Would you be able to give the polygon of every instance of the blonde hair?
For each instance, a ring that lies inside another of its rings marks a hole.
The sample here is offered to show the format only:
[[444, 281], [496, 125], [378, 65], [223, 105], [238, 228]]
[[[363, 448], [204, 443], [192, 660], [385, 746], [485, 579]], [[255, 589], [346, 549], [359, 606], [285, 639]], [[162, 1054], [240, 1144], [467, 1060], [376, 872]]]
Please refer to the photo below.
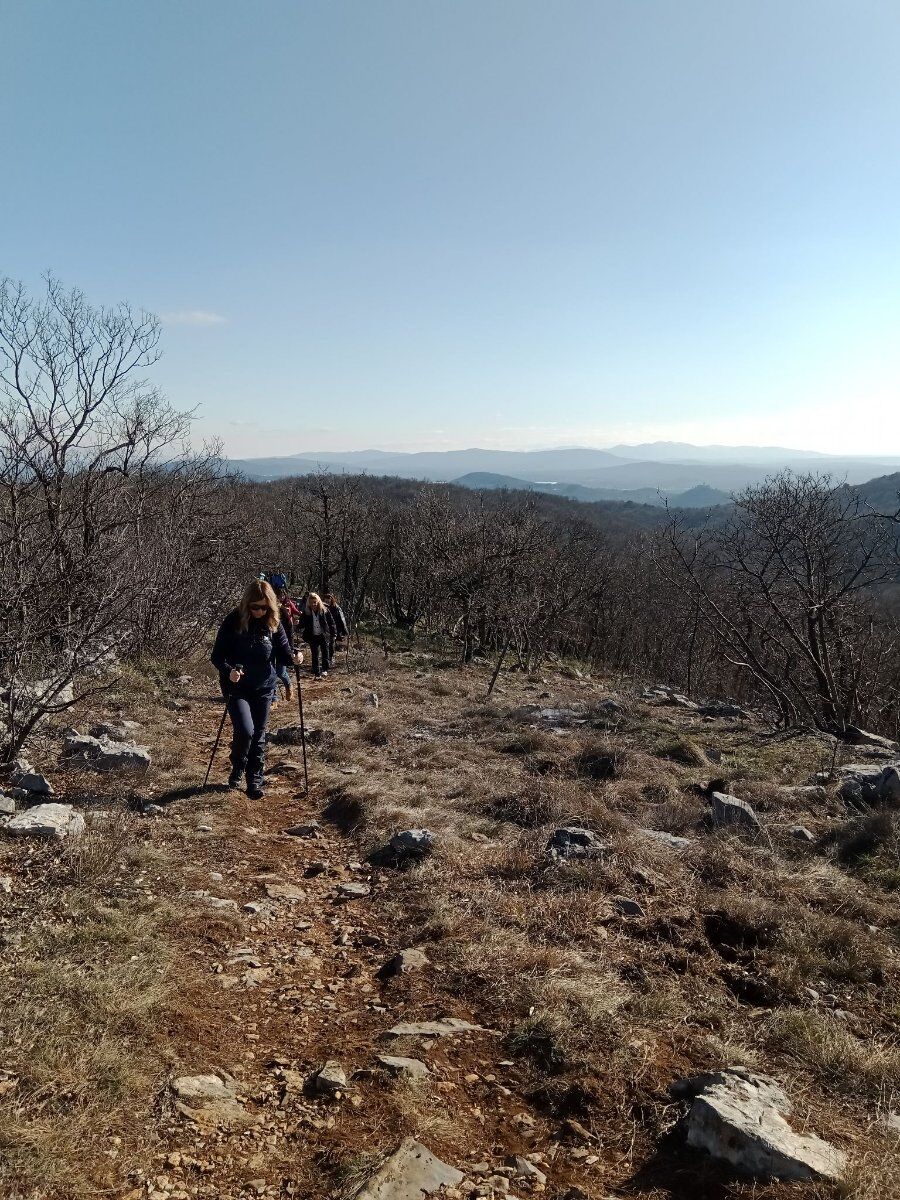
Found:
[[268, 582], [260, 580], [253, 580], [247, 585], [241, 598], [238, 611], [240, 616], [240, 630], [246, 633], [251, 619], [250, 607], [251, 603], [260, 603], [265, 602], [267, 606], [266, 623], [270, 632], [274, 632], [278, 627], [280, 620], [280, 614], [279, 605], [273, 590]]
[[321, 614], [325, 610], [325, 606], [321, 598], [317, 593], [311, 592], [307, 598], [308, 607], [317, 614]]

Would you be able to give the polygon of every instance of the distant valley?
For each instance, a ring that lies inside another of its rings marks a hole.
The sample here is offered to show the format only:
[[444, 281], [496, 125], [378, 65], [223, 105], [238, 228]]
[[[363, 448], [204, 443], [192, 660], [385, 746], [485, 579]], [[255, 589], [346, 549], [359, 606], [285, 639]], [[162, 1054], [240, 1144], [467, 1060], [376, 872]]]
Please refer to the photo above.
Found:
[[[586, 502], [603, 501], [702, 508], [728, 503], [732, 494], [783, 469], [831, 475], [836, 484], [858, 485], [900, 472], [900, 456], [839, 456], [789, 448], [741, 446], [697, 446], [685, 443], [661, 442], [601, 449], [577, 447], [532, 451], [510, 451], [479, 448], [405, 453], [373, 450], [337, 452], [317, 451], [288, 456], [229, 460], [229, 466], [249, 479], [263, 481], [316, 472], [357, 473], [458, 484], [472, 488], [501, 488], [539, 491]], [[893, 495], [890, 481], [875, 489], [878, 494]]]

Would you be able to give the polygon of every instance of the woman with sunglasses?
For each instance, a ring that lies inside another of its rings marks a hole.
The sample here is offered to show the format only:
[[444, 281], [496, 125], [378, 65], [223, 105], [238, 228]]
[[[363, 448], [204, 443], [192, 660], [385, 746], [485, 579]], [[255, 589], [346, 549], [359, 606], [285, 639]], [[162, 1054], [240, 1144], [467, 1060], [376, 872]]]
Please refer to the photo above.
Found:
[[247, 795], [252, 799], [262, 798], [267, 722], [276, 684], [278, 666], [290, 667], [303, 663], [303, 654], [293, 652], [281, 623], [279, 605], [271, 586], [263, 580], [254, 580], [245, 589], [238, 608], [229, 613], [220, 626], [210, 659], [218, 671], [233, 729], [229, 786], [237, 787], [242, 777], [246, 777]]

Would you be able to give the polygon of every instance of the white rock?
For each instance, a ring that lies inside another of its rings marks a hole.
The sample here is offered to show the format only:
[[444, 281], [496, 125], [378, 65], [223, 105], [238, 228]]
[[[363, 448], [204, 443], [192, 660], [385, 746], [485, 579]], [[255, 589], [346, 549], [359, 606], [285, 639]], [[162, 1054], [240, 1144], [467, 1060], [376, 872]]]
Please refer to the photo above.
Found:
[[791, 1180], [838, 1179], [846, 1165], [846, 1155], [815, 1135], [797, 1135], [785, 1119], [791, 1109], [789, 1100], [775, 1080], [755, 1074], [743, 1068], [730, 1068], [706, 1077], [694, 1099], [687, 1121], [687, 1143], [729, 1163], [738, 1171], [755, 1177]]
[[64, 740], [64, 752], [66, 756], [79, 757], [96, 770], [137, 769], [143, 770], [150, 766], [151, 760], [149, 749], [145, 746], [139, 746], [134, 743], [113, 741], [107, 737], [96, 738], [89, 735], [71, 734]]
[[35, 794], [50, 795], [55, 794], [52, 784], [45, 776], [32, 770], [21, 770], [13, 773], [10, 780], [13, 786]]
[[749, 803], [734, 796], [718, 792], [713, 792], [710, 798], [711, 815], [715, 823], [720, 825], [731, 824], [755, 829], [759, 828], [759, 821], [753, 809]]
[[377, 1062], [394, 1075], [407, 1080], [420, 1080], [431, 1074], [426, 1064], [418, 1059], [399, 1056], [378, 1055]]
[[686, 838], [663, 831], [650, 829], [640, 828], [637, 832], [642, 835], [652, 839], [672, 849], [681, 850], [688, 848], [692, 845], [691, 839]]
[[356, 1200], [420, 1200], [438, 1193], [443, 1187], [456, 1187], [463, 1179], [463, 1173], [441, 1161], [422, 1144], [411, 1138], [406, 1138], [400, 1147], [369, 1180]]
[[86, 827], [84, 819], [71, 805], [57, 803], [46, 803], [28, 809], [11, 817], [4, 827], [9, 835], [53, 839], [76, 838], [82, 835]]
[[549, 856], [554, 859], [598, 859], [603, 857], [611, 850], [611, 846], [600, 839], [597, 834], [588, 829], [576, 826], [558, 828], [553, 831], [546, 848]]
[[437, 1037], [455, 1035], [470, 1032], [494, 1032], [459, 1018], [448, 1017], [431, 1021], [411, 1022], [400, 1022], [387, 1031], [387, 1036]]
[[332, 1095], [346, 1089], [348, 1084], [347, 1075], [340, 1063], [335, 1060], [328, 1060], [325, 1064], [313, 1077], [312, 1083], [316, 1091]]

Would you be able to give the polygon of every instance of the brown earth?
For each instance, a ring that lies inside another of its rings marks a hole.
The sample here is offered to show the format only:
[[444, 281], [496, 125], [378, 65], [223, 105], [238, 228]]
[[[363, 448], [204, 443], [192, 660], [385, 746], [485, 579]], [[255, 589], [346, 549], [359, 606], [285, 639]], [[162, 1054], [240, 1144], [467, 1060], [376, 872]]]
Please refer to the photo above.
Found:
[[[114, 814], [71, 847], [0, 842], [3, 960], [0, 966], [0, 1195], [11, 1197], [349, 1197], [401, 1137], [412, 1133], [492, 1195], [475, 1163], [514, 1176], [507, 1155], [531, 1155], [548, 1182], [495, 1181], [496, 1195], [660, 1198], [900, 1197], [900, 1157], [883, 1118], [900, 1104], [900, 923], [890, 875], [892, 843], [864, 860], [873, 878], [834, 860], [848, 816], [833, 794], [817, 805], [778, 790], [827, 765], [833, 750], [814, 737], [774, 740], [758, 722], [713, 721], [636, 700], [631, 688], [552, 667], [539, 678], [508, 672], [487, 702], [488, 665], [463, 670], [413, 650], [382, 656], [363, 646], [324, 683], [305, 686], [308, 723], [337, 735], [310, 753], [310, 792], [303, 795], [300, 747], [272, 745], [266, 798], [258, 803], [221, 785], [227, 758], [220, 748], [214, 788], [199, 790], [222, 708], [203, 665], [122, 676], [115, 695], [66, 719], [84, 730], [96, 719], [134, 718], [155, 759], [147, 778], [129, 782], [60, 766], [58, 731], [49, 730], [29, 752], [64, 800]], [[793, 1185], [743, 1182], [684, 1148], [669, 1085], [682, 1076], [737, 1061], [778, 1074], [796, 1102], [795, 1126], [832, 1139], [854, 1162], [845, 1185]], [[766, 834], [749, 837], [706, 830], [698, 787], [715, 773], [757, 806]], [[592, 705], [614, 695], [626, 708], [605, 733], [591, 725], [556, 734], [533, 728], [515, 714], [521, 703]], [[602, 865], [552, 867], [543, 854], [549, 830], [577, 818], [613, 846]], [[239, 1106], [224, 1123], [179, 1103], [173, 1079], [216, 1072], [232, 1086]], [[437, 835], [435, 854], [408, 870], [372, 865], [369, 855], [398, 829], [425, 825]], [[465, 1017], [488, 1031], [429, 1038], [389, 1038], [395, 1022]], [[422, 1059], [431, 1073], [418, 1085], [393, 1078], [376, 1061], [384, 1053]], [[308, 1080], [328, 1059], [341, 1063], [349, 1082], [337, 1095], [314, 1094]], [[385, 963], [410, 945], [425, 950], [429, 963], [400, 976], [384, 977]], [[635, 835], [636, 825], [687, 835], [693, 846], [681, 854]], [[787, 830], [800, 822], [813, 830], [816, 845], [801, 845]], [[296, 709], [282, 701], [272, 727], [296, 723]], [[316, 837], [292, 836], [285, 829], [314, 821]], [[624, 915], [615, 897], [638, 904], [638, 916]], [[146, 800], [162, 806], [161, 815], [138, 815]], [[348, 898], [347, 883], [365, 884], [369, 894]]]

